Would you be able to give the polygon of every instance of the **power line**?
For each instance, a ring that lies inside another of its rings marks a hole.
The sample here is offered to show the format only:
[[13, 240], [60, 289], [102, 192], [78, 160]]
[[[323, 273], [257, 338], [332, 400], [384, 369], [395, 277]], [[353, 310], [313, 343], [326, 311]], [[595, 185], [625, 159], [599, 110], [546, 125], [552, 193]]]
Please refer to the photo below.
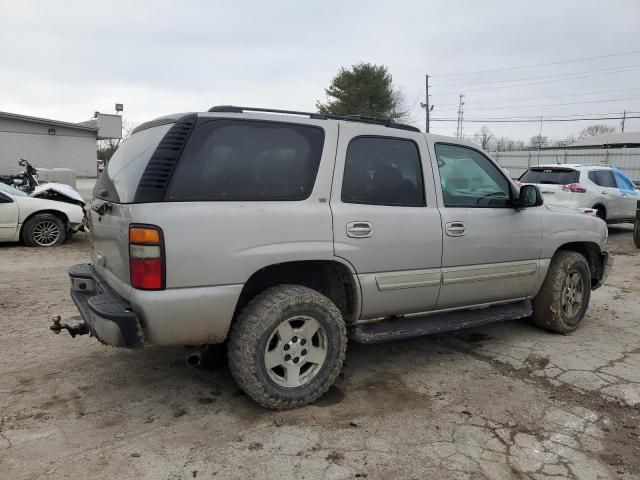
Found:
[[[542, 122], [567, 122], [584, 121], [607, 120], [620, 120], [624, 118], [629, 119], [638, 119], [640, 116], [632, 116], [626, 115], [626, 117], [621, 116], [611, 117], [572, 118], [563, 118], [543, 119]], [[540, 117], [527, 119], [481, 119], [465, 118], [465, 122], [478, 123], [537, 123], [541, 121]], [[432, 118], [431, 122], [457, 122], [458, 118]]]
[[587, 70], [579, 72], [571, 72], [533, 77], [523, 77], [515, 79], [470, 82], [447, 84], [437, 84], [432, 87], [444, 87], [442, 86], [451, 87], [456, 86], [479, 85], [484, 84], [505, 83], [552, 78], [563, 77], [567, 76], [568, 77], [572, 76], [592, 73], [613, 71], [610, 73], [616, 73], [617, 70], [623, 69], [640, 67], [640, 64], [636, 64], [632, 65], [623, 65], [592, 70]]
[[506, 106], [486, 107], [472, 108], [468, 109], [469, 111], [486, 110], [497, 110], [525, 108], [537, 108], [544, 107], [561, 106], [580, 105], [584, 104], [607, 103], [614, 102], [640, 100], [640, 97], [629, 97], [625, 98], [620, 98], [604, 100], [597, 100], [577, 102], [557, 103], [546, 104], [530, 105], [514, 105]]
[[[605, 93], [614, 93], [626, 91], [633, 91], [640, 90], [640, 87], [636, 87], [632, 88], [619, 89], [607, 90], [603, 90], [587, 92], [565, 94], [542, 96], [500, 99], [501, 102], [513, 102], [544, 99], [570, 97], [576, 96], [591, 95]], [[495, 98], [490, 100], [475, 100], [474, 103], [496, 103]], [[447, 104], [439, 104], [439, 106], [457, 106], [457, 103], [449, 103]], [[448, 94], [436, 94], [436, 96], [451, 95], [458, 95], [453, 93]]]
[[515, 67], [492, 69], [475, 71], [459, 72], [455, 72], [433, 75], [437, 77], [454, 76], [458, 76], [489, 73], [520, 70], [524, 69], [571, 63], [579, 62], [598, 59], [616, 57], [636, 54], [640, 52], [640, 50], [634, 50], [625, 52], [603, 55], [558, 61], [538, 64], [533, 64]]
[[[470, 93], [488, 91], [531, 86], [545, 84], [581, 79], [608, 75], [619, 73], [624, 73], [635, 70], [639, 67], [637, 66], [634, 67], [610, 72], [592, 74], [576, 76], [571, 78], [566, 78], [551, 80], [530, 83], [526, 84], [512, 85], [506, 85], [500, 86], [481, 89], [471, 90], [465, 90], [465, 93]], [[443, 92], [442, 95], [447, 94], [454, 93], [452, 92]]]

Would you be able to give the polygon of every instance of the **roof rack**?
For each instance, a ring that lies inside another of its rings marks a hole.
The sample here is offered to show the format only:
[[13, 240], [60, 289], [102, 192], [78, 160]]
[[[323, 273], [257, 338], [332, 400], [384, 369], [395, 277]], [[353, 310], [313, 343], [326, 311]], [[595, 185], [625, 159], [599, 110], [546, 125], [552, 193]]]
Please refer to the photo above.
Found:
[[340, 120], [379, 125], [387, 127], [417, 132], [421, 132], [418, 128], [410, 125], [394, 122], [388, 119], [356, 115], [349, 115], [345, 116], [328, 114], [286, 110], [251, 107], [244, 107], [228, 105], [211, 107], [208, 112], [242, 113], [247, 112], [258, 112], [284, 114], [293, 115], [306, 116], [312, 119], [323, 119]]

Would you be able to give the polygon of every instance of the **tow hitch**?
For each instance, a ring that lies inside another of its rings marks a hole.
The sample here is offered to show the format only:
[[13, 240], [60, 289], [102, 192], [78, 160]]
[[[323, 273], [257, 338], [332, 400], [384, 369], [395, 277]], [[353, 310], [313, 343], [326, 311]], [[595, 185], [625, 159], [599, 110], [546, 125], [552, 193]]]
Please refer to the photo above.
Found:
[[61, 315], [57, 315], [52, 317], [52, 321], [53, 325], [50, 326], [50, 330], [56, 334], [60, 334], [62, 330], [67, 330], [73, 339], [77, 335], [82, 335], [89, 334], [89, 331], [85, 323], [80, 323], [76, 325], [72, 326], [65, 324], [61, 324]]

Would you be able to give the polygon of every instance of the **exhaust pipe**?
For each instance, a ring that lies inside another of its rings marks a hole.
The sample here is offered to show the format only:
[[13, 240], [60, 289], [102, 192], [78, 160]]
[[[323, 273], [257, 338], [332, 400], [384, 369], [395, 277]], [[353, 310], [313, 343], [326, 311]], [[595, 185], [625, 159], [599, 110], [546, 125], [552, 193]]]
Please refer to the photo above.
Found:
[[191, 349], [186, 355], [186, 362], [188, 366], [190, 366], [195, 367], [200, 365], [202, 361], [202, 351], [199, 349]]

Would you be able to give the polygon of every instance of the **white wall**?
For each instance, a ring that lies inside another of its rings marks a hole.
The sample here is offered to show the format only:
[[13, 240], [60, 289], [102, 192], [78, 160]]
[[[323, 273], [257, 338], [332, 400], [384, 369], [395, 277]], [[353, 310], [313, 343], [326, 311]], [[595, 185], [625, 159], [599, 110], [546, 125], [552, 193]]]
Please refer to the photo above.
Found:
[[77, 176], [96, 176], [96, 163], [97, 151], [95, 134], [88, 136], [74, 136], [52, 135], [6, 132], [0, 131], [0, 174], [17, 173], [22, 170], [17, 164], [20, 157], [25, 157], [34, 167], [55, 168], [69, 168], [75, 171]]

